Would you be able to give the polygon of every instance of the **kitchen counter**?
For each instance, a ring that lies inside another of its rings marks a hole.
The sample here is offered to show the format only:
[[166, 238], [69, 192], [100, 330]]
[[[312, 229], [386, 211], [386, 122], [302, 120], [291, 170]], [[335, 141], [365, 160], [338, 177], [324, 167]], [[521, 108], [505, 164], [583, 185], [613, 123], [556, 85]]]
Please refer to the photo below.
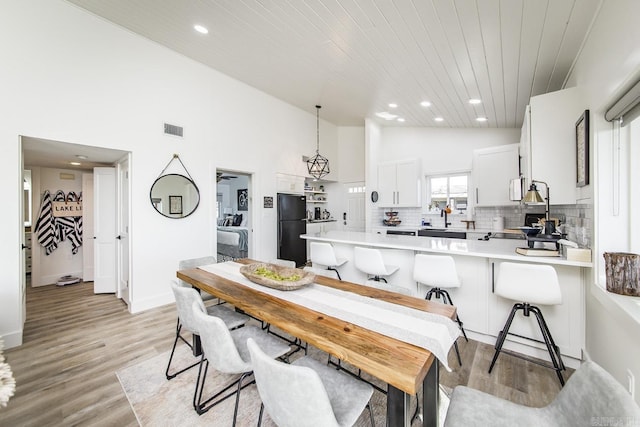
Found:
[[307, 219], [307, 223], [320, 223], [333, 222], [337, 222], [337, 220], [332, 218], [328, 218], [330, 219], [312, 220]]
[[526, 247], [526, 240], [511, 239], [469, 240], [459, 239], [437, 238], [417, 236], [390, 235], [373, 233], [340, 231], [331, 231], [326, 233], [307, 234], [300, 237], [309, 240], [392, 249], [406, 250], [417, 252], [443, 253], [476, 257], [539, 263], [580, 267], [592, 267], [592, 262], [569, 261], [561, 257], [540, 257], [519, 255], [514, 251], [518, 247]]
[[[590, 277], [591, 262], [571, 261], [561, 257], [540, 257], [519, 255], [514, 251], [518, 247], [526, 247], [526, 240], [503, 239], [492, 239], [488, 240], [436, 238], [419, 236], [389, 235], [370, 232], [329, 231], [325, 233], [311, 233], [301, 236], [308, 241], [330, 242], [333, 246], [337, 257], [348, 260], [339, 269], [343, 280], [366, 284], [367, 276], [354, 267], [353, 250], [355, 246], [378, 248], [382, 254], [385, 264], [399, 267], [397, 272], [386, 278], [390, 285], [402, 287], [417, 297], [423, 298], [429, 288], [413, 279], [414, 258], [417, 253], [429, 253], [453, 256], [462, 285], [458, 288], [450, 288], [449, 292], [470, 338], [493, 345], [509, 313], [514, 302], [494, 294], [495, 281], [502, 262], [538, 263], [552, 266], [558, 275], [562, 296], [562, 304], [551, 307], [542, 307], [547, 322], [567, 366], [578, 367], [585, 341], [585, 283]], [[505, 344], [505, 348], [545, 360], [549, 357], [544, 345], [509, 335]], [[538, 327], [533, 316], [514, 320], [511, 331], [520, 335], [537, 337]]]

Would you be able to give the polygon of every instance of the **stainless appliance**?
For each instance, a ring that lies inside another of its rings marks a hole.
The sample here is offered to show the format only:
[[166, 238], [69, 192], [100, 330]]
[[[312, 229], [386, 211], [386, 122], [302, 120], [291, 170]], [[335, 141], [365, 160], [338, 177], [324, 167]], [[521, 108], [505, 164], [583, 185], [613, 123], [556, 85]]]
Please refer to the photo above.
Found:
[[277, 256], [280, 259], [290, 260], [295, 262], [297, 267], [305, 266], [307, 259], [306, 248], [306, 244], [305, 240], [301, 239], [299, 235], [306, 234], [306, 197], [302, 195], [297, 195], [278, 193], [277, 196], [278, 229]]

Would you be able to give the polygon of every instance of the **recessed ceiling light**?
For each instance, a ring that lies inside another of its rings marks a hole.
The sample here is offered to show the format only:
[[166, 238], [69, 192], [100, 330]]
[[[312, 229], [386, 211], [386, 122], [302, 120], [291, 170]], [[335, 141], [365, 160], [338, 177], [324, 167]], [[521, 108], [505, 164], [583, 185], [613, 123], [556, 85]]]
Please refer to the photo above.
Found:
[[89, 158], [85, 155], [76, 155], [75, 157], [79, 159], [84, 160], [85, 160]]
[[391, 108], [396, 108], [399, 106], [395, 103], [390, 103], [387, 105]]
[[488, 119], [485, 117], [478, 117], [477, 116], [476, 121], [481, 122], [486, 122]]
[[79, 166], [82, 164], [79, 162], [70, 162], [71, 165], [75, 166]]
[[433, 119], [437, 122], [442, 122], [445, 120], [441, 117], [436, 117]]
[[383, 119], [388, 120], [392, 120], [398, 117], [397, 115], [389, 113], [385, 111], [386, 112], [381, 112], [375, 113], [376, 115], [377, 116]]
[[476, 104], [480, 104], [482, 101], [479, 99], [473, 98], [468, 100], [469, 104], [475, 105]]
[[431, 106], [431, 102], [427, 101], [423, 101], [419, 104], [424, 107], [429, 107]]
[[398, 120], [396, 121], [401, 122], [405, 122], [405, 119], [401, 117], [400, 117], [396, 119]]
[[208, 34], [208, 29], [205, 27], [201, 25], [196, 24], [195, 26], [194, 24], [194, 29], [198, 32], [202, 34]]

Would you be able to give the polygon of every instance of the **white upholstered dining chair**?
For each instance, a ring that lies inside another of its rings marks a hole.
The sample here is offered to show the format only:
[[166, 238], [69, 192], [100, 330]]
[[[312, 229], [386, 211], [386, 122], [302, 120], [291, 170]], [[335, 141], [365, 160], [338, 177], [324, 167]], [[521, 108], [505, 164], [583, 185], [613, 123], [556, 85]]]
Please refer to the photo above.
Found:
[[272, 419], [279, 427], [353, 426], [364, 409], [368, 408], [372, 427], [374, 423], [370, 402], [373, 391], [372, 386], [323, 364], [309, 357], [301, 357], [289, 365], [275, 360], [264, 352], [256, 342], [249, 338], [247, 345], [250, 353], [256, 383], [262, 403], [258, 425], [260, 427], [264, 408]]
[[[199, 304], [204, 308], [204, 304], [197, 290], [184, 282], [180, 283], [173, 279], [170, 284], [176, 301], [176, 307], [178, 316], [175, 337], [170, 356], [165, 373], [167, 379], [170, 380], [189, 369], [197, 365], [199, 361], [196, 362], [175, 372], [170, 372], [172, 362], [178, 341], [183, 341], [193, 352], [193, 345], [181, 333], [186, 332], [196, 335], [199, 334], [194, 321], [193, 316], [192, 306], [195, 302]], [[249, 317], [243, 314], [234, 311], [222, 305], [212, 305], [206, 308], [207, 313], [214, 315], [222, 319], [226, 327], [230, 329], [241, 327], [248, 321]]]
[[[194, 406], [198, 414], [202, 414], [227, 398], [235, 395], [235, 406], [232, 426], [236, 424], [239, 400], [241, 390], [252, 382], [244, 382], [253, 370], [247, 343], [247, 339], [253, 339], [264, 352], [271, 358], [283, 357], [290, 351], [290, 347], [281, 340], [254, 325], [250, 325], [234, 330], [229, 330], [220, 318], [208, 315], [203, 306], [195, 302], [192, 307], [196, 328], [199, 330], [203, 349], [194, 398]], [[228, 386], [206, 399], [202, 397], [209, 366], [224, 374], [239, 375], [237, 379]], [[235, 385], [235, 390], [230, 391]]]

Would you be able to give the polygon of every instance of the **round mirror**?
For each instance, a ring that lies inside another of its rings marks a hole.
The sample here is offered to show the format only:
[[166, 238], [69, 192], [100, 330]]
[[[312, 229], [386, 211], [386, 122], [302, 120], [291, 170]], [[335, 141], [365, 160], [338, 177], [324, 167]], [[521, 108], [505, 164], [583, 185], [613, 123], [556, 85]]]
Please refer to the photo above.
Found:
[[176, 174], [169, 174], [158, 177], [151, 188], [150, 195], [151, 202], [156, 211], [168, 218], [183, 218], [188, 216], [194, 212], [199, 204], [200, 197], [198, 188], [192, 180], [182, 175]]

